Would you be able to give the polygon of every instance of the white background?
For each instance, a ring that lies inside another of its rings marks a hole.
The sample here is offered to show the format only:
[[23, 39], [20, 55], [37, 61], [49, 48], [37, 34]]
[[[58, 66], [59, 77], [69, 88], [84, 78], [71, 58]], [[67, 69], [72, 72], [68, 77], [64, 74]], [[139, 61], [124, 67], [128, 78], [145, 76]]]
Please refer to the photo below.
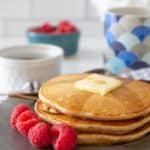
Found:
[[0, 38], [7, 37], [11, 38], [12, 37], [25, 37], [25, 31], [26, 31], [28, 27], [35, 25], [40, 24], [46, 21], [49, 21], [53, 23], [57, 23], [59, 21], [63, 19], [68, 19], [70, 20], [78, 26], [82, 31], [82, 37], [94, 37], [98, 38], [101, 36], [102, 30], [102, 25], [99, 21], [98, 17], [95, 12], [95, 9], [93, 9], [90, 3], [90, 0], [0, 0]]

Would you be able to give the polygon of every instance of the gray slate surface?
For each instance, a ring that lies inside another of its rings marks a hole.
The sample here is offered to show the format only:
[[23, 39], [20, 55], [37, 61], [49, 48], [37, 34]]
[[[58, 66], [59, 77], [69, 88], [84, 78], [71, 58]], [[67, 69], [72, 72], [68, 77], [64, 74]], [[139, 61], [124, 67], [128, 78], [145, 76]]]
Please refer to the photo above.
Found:
[[[28, 143], [27, 139], [18, 134], [16, 131], [14, 131], [10, 128], [9, 121], [10, 114], [14, 106], [19, 103], [26, 103], [33, 107], [34, 103], [32, 101], [16, 99], [12, 98], [11, 99], [0, 104], [0, 150], [37, 150], [37, 149], [33, 147]], [[128, 144], [120, 145], [120, 146], [102, 147], [79, 147], [76, 149], [81, 150], [150, 150], [150, 135], [138, 141]], [[49, 150], [53, 148], [48, 148]]]

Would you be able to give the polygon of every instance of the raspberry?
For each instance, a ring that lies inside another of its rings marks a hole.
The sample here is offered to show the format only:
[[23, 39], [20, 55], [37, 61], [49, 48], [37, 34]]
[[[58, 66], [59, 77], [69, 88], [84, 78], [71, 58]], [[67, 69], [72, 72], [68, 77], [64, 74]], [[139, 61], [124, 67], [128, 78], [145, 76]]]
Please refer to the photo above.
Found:
[[11, 112], [10, 123], [12, 128], [17, 129], [16, 126], [17, 119], [21, 113], [25, 111], [30, 109], [29, 106], [28, 106], [24, 104], [20, 104], [18, 105], [13, 109], [12, 114]]
[[64, 20], [60, 22], [59, 27], [65, 27], [70, 25], [70, 22], [66, 20]]
[[46, 23], [42, 25], [41, 28], [42, 32], [47, 33], [48, 33], [52, 32], [53, 28], [49, 23]]
[[30, 110], [27, 110], [25, 111], [21, 114], [20, 115], [17, 119], [17, 123], [21, 122], [25, 122], [26, 121], [33, 118], [37, 118], [36, 114]]
[[70, 33], [71, 32], [75, 32], [77, 30], [75, 26], [74, 25], [70, 25], [65, 27], [65, 32]]
[[30, 29], [31, 32], [40, 33], [42, 32], [40, 27], [38, 27]]
[[61, 124], [59, 125], [54, 125], [52, 128], [52, 135], [53, 139], [52, 142], [53, 146], [55, 149], [56, 150], [73, 150], [75, 147], [77, 143], [77, 134], [75, 130], [71, 127], [66, 125]]
[[47, 124], [43, 122], [41, 122], [37, 124], [30, 129], [28, 135], [28, 139], [31, 144], [36, 147], [40, 148], [44, 148], [50, 146], [51, 144], [52, 139], [51, 138], [51, 127]]
[[[31, 111], [31, 110], [27, 110], [25, 111], [21, 114], [20, 115], [17, 119], [17, 121], [16, 125], [17, 129], [22, 135], [27, 136], [29, 128], [35, 125], [38, 121], [37, 116], [35, 115], [36, 114]], [[36, 119], [37, 120], [32, 120], [32, 119]]]
[[57, 29], [52, 33], [55, 35], [60, 35], [62, 32]]
[[58, 35], [64, 33], [65, 33], [65, 29], [60, 27], [59, 27], [55, 30], [54, 34]]
[[26, 121], [22, 122], [21, 121], [17, 122], [17, 128], [21, 135], [22, 134], [23, 136], [27, 136], [30, 128], [31, 128], [37, 124], [38, 122], [39, 124], [39, 120], [36, 118], [32, 118], [34, 119], [30, 119]]
[[68, 21], [64, 21], [66, 20], [62, 21], [61, 21], [58, 27], [55, 32], [59, 34], [60, 33], [66, 33], [66, 27], [70, 26], [70, 22]]

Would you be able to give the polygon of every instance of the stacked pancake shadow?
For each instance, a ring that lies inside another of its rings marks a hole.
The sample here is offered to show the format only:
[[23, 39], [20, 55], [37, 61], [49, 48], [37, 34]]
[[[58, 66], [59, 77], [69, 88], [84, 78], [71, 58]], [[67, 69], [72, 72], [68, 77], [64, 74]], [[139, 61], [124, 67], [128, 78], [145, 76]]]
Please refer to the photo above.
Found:
[[39, 99], [35, 105], [35, 110], [38, 116], [43, 120], [51, 124], [58, 124], [63, 123], [69, 125], [73, 127], [77, 130], [78, 134], [78, 144], [99, 145], [108, 145], [125, 143], [133, 141], [142, 138], [150, 132], [150, 84], [139, 81], [131, 80], [123, 80], [121, 79], [123, 83], [121, 87], [118, 88], [104, 96], [102, 96], [90, 92], [82, 91], [74, 87], [75, 82], [84, 78], [88, 76], [88, 74], [78, 74], [76, 75], [68, 75], [57, 77], [45, 83], [41, 88], [39, 92]]

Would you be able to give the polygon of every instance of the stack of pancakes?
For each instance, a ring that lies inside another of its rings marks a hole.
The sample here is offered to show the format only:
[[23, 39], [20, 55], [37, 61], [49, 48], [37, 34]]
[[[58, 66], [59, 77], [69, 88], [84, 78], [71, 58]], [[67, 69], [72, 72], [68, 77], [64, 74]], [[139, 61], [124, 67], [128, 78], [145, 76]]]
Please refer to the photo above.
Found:
[[90, 74], [78, 74], [76, 75], [66, 75], [54, 78], [44, 84], [41, 88], [39, 92], [39, 99], [35, 105], [35, 110], [38, 116], [43, 120], [51, 124], [59, 124], [61, 123], [69, 125], [73, 127], [77, 130], [78, 134], [78, 144], [93, 144], [104, 145], [119, 144], [129, 142], [140, 138], [146, 135], [150, 132], [150, 84], [141, 81], [131, 80], [125, 79], [127, 80], [119, 79], [122, 80], [122, 85], [118, 88], [109, 93], [104, 96], [90, 92], [78, 90], [75, 86], [75, 82], [79, 80], [83, 79]]

